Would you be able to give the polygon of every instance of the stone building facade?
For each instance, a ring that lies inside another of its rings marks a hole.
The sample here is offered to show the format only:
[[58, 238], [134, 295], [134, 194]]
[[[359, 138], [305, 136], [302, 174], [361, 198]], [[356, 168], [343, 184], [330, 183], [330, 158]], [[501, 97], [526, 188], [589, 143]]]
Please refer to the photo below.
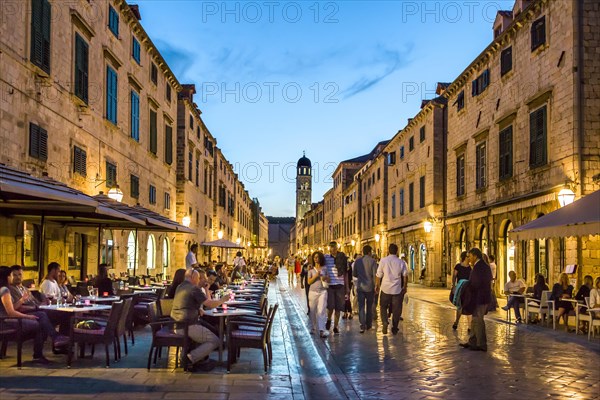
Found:
[[[358, 184], [358, 212], [360, 216], [356, 232], [333, 235], [345, 243], [349, 239], [372, 244], [377, 233], [379, 240], [374, 248], [384, 248], [391, 242], [398, 244], [407, 256], [412, 280], [428, 285], [447, 285], [461, 251], [478, 246], [484, 253], [496, 256], [498, 289], [502, 288], [511, 269], [532, 286], [536, 273], [541, 273], [553, 284], [567, 264], [581, 266], [570, 279], [579, 285], [583, 275], [600, 276], [600, 241], [597, 236], [512, 242], [509, 231], [559, 208], [557, 193], [567, 187], [579, 198], [600, 189], [600, 59], [597, 55], [600, 39], [600, 4], [592, 0], [567, 2], [542, 0], [516, 0], [513, 10], [499, 11], [493, 26], [494, 39], [452, 83], [438, 83], [437, 98], [423, 103], [421, 109], [375, 158], [362, 160], [354, 179]], [[346, 226], [356, 207], [348, 198], [350, 192], [344, 188], [341, 210], [329, 211], [328, 203], [336, 200], [336, 179], [324, 198], [326, 227]], [[386, 208], [377, 219], [377, 204]], [[297, 242], [303, 242], [299, 229]]]
[[[171, 273], [182, 265], [186, 242], [204, 240], [201, 221], [204, 215], [214, 217], [209, 197], [201, 191], [195, 196], [195, 182], [185, 183], [181, 179], [187, 171], [187, 150], [192, 151], [193, 159], [214, 166], [196, 132], [216, 143], [202, 123], [199, 112], [190, 97], [179, 99], [178, 94], [183, 88], [140, 23], [140, 9], [121, 0], [92, 2], [88, 1], [25, 0], [1, 2], [3, 21], [0, 27], [0, 55], [2, 100], [0, 104], [0, 163], [58, 182], [93, 196], [117, 187], [122, 191], [124, 204], [139, 205], [178, 223], [188, 214], [198, 236], [183, 240], [180, 234], [113, 229], [84, 228], [46, 224], [43, 259], [38, 260], [35, 243], [40, 234], [39, 221], [0, 217], [0, 264], [24, 264], [27, 278], [36, 278], [43, 273], [38, 267], [57, 260], [76, 280], [95, 273], [98, 263], [107, 262], [118, 272], [145, 274]], [[189, 117], [195, 127], [186, 126]]]

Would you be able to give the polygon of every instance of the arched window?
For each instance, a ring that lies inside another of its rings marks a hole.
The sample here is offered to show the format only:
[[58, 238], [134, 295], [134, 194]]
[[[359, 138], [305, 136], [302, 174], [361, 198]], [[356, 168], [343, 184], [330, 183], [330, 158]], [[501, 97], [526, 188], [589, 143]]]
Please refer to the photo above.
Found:
[[163, 239], [162, 260], [163, 274], [165, 274], [165, 277], [168, 272], [170, 256], [170, 246], [169, 239], [170, 238], [166, 237]]
[[134, 270], [137, 266], [137, 247], [136, 249], [137, 243], [135, 235], [133, 231], [128, 234], [127, 249], [127, 269]]
[[488, 250], [487, 229], [485, 225], [484, 224], [481, 228], [479, 238], [479, 247], [483, 254], [488, 254]]
[[153, 234], [149, 234], [147, 242], [147, 257], [146, 261], [147, 269], [150, 270], [155, 268], [156, 264], [156, 245], [155, 241], [154, 236]]

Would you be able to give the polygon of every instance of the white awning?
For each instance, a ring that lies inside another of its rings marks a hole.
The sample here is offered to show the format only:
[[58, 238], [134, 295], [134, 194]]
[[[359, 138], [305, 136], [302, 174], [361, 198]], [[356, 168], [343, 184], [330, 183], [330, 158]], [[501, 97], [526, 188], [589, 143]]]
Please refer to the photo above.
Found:
[[510, 231], [509, 234], [511, 240], [530, 240], [543, 238], [583, 236], [592, 235], [600, 235], [600, 190], [585, 196], [569, 205], [566, 206]]

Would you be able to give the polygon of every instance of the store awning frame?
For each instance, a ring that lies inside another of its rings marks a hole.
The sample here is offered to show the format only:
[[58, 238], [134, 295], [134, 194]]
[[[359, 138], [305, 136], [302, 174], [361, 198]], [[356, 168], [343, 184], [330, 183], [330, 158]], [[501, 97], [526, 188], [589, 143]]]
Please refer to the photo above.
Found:
[[531, 240], [545, 238], [568, 237], [579, 237], [591, 235], [600, 235], [600, 190], [585, 196], [569, 205], [567, 205], [510, 231], [508, 236], [513, 240]]

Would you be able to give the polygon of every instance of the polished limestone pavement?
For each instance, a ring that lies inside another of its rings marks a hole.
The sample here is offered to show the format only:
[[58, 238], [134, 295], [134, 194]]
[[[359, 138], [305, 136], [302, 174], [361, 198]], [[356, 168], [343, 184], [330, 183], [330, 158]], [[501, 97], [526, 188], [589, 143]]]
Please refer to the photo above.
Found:
[[[150, 337], [148, 327], [136, 330], [136, 344], [122, 360], [105, 369], [103, 350], [97, 348], [95, 359], [74, 360], [72, 369], [67, 369], [65, 356], [48, 355], [54, 364], [40, 368], [30, 363], [31, 345], [27, 345], [23, 352], [24, 364], [23, 370], [16, 370], [14, 344], [10, 344], [7, 358], [0, 360], [0, 400], [19, 399], [246, 399], [426, 399], [433, 398], [456, 399], [516, 399], [564, 398], [585, 399], [600, 398], [600, 341], [596, 339], [589, 343], [586, 336], [534, 325], [513, 325], [505, 322], [506, 312], [500, 311], [487, 316], [488, 353], [474, 352], [457, 347], [459, 342], [466, 339], [466, 321], [462, 321], [457, 331], [452, 330], [453, 310], [447, 300], [448, 290], [422, 288], [416, 285], [409, 288], [409, 301], [403, 313], [404, 318], [398, 335], [382, 335], [380, 327], [360, 335], [358, 317], [340, 323], [341, 334], [324, 339], [310, 335], [303, 289], [296, 285], [289, 288], [285, 269], [281, 269], [279, 279], [271, 284], [268, 302], [281, 304], [274, 323], [272, 340], [274, 353], [273, 364], [267, 375], [263, 373], [262, 356], [259, 350], [242, 350], [241, 358], [229, 375], [222, 364], [209, 373], [186, 373], [174, 367], [174, 354], [164, 358], [148, 373], [146, 365]], [[216, 351], [211, 357], [217, 359]]]

